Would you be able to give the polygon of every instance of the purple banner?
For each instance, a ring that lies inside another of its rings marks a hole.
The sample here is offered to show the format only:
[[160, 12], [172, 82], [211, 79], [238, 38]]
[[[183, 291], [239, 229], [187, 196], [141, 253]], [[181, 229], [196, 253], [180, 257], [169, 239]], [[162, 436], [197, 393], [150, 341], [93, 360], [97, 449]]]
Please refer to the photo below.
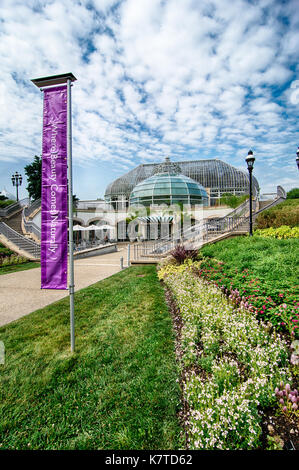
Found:
[[41, 289], [67, 289], [68, 222], [67, 203], [67, 85], [44, 89], [43, 128], [42, 159], [42, 184], [41, 207]]

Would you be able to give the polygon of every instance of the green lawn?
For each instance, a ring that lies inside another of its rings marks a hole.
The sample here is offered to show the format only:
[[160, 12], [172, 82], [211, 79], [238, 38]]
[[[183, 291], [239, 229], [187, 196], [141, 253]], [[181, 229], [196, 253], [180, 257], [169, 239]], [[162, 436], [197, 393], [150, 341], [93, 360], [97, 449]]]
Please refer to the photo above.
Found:
[[5, 345], [5, 365], [0, 365], [1, 381], [0, 396], [0, 448], [5, 449], [175, 449], [180, 447], [180, 428], [176, 414], [180, 398], [180, 392], [176, 379], [178, 375], [174, 351], [174, 336], [171, 319], [164, 298], [164, 293], [153, 266], [143, 266], [127, 269], [75, 294], [76, 338], [76, 352], [71, 355], [69, 341], [69, 302], [66, 298], [0, 329], [0, 339]]
[[299, 255], [299, 239], [287, 239], [263, 238], [259, 236], [251, 237], [237, 237], [203, 247], [200, 252], [205, 258], [201, 265], [200, 275], [207, 279], [212, 281], [235, 298], [236, 302], [244, 301], [251, 305], [259, 317], [270, 322], [281, 331], [286, 331], [299, 339], [298, 323], [299, 319], [299, 267], [298, 263]]
[[229, 266], [236, 268], [240, 271], [247, 269], [256, 275], [265, 279], [287, 284], [298, 284], [299, 272], [298, 264], [299, 254], [299, 239], [285, 239], [283, 240], [258, 237], [235, 237], [215, 244], [207, 245], [201, 249], [202, 255], [216, 258], [224, 262]]
[[15, 272], [19, 271], [23, 271], [34, 268], [40, 267], [40, 263], [38, 262], [29, 262], [22, 263], [14, 265], [4, 266], [0, 266], [0, 275], [2, 274], [6, 274]]

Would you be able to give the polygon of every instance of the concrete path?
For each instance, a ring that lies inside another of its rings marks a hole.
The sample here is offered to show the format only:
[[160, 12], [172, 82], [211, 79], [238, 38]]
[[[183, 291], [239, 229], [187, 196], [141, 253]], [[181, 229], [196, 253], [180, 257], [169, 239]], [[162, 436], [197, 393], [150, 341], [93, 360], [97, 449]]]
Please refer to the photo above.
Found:
[[[68, 290], [41, 290], [40, 286], [41, 272], [40, 268], [29, 269], [29, 270], [6, 274], [0, 276], [0, 326], [7, 324], [38, 309], [50, 304], [68, 295]], [[75, 292], [80, 289], [84, 288], [120, 271], [120, 258], [124, 257], [124, 266], [127, 267], [127, 247], [124, 245], [118, 247], [117, 252], [76, 260], [74, 264], [75, 268]]]

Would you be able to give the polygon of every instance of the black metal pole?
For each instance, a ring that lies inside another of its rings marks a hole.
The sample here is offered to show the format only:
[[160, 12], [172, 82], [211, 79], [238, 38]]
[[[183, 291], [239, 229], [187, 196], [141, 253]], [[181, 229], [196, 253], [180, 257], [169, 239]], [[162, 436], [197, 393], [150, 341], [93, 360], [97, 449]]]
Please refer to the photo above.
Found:
[[249, 180], [250, 190], [249, 207], [250, 214], [249, 221], [249, 235], [252, 236], [253, 234], [252, 225], [252, 168], [249, 168]]

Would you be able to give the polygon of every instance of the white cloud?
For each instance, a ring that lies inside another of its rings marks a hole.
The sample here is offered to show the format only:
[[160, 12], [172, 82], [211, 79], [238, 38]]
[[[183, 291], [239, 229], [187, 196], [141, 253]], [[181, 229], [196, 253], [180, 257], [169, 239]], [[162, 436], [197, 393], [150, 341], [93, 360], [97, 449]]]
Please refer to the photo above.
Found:
[[[276, 1], [262, 0], [258, 2], [219, 0], [204, 1], [152, 0], [91, 0], [48, 0], [23, 2], [15, 0], [4, 0], [1, 11], [0, 54], [0, 94], [1, 104], [0, 123], [1, 129], [0, 160], [29, 159], [41, 149], [41, 96], [29, 82], [32, 77], [72, 71], [78, 79], [73, 88], [73, 153], [78, 162], [97, 161], [112, 161], [115, 168], [130, 167], [143, 161], [155, 161], [167, 154], [177, 159], [193, 158], [193, 154], [217, 156], [238, 165], [245, 149], [254, 146], [259, 149], [264, 168], [273, 165], [272, 157], [275, 149], [276, 159], [285, 158], [292, 162], [297, 129], [296, 118], [299, 107], [290, 102], [290, 93], [286, 87], [290, 82], [299, 78], [294, 72], [298, 59], [298, 34], [299, 16], [293, 0], [283, 5]], [[283, 15], [289, 23], [281, 21]], [[263, 183], [265, 172], [260, 174]]]

